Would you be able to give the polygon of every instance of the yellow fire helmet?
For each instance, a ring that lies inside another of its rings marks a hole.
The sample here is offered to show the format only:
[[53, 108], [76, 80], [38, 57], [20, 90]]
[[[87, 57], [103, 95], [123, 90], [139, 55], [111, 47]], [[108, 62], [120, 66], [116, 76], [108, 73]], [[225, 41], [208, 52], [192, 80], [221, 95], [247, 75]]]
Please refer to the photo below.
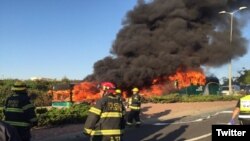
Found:
[[136, 87], [132, 89], [132, 92], [138, 92], [140, 90]]
[[27, 89], [25, 88], [27, 88], [25, 83], [21, 81], [16, 81], [18, 82], [15, 82], [13, 87], [10, 89], [13, 91], [22, 91]]
[[120, 89], [116, 89], [115, 92], [117, 94], [121, 94], [121, 90]]

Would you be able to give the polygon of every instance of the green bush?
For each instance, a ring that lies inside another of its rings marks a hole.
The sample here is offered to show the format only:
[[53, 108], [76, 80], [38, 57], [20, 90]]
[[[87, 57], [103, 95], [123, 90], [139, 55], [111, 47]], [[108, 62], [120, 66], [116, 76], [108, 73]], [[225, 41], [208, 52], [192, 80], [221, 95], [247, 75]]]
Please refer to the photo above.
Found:
[[16, 80], [0, 80], [0, 107], [4, 105], [4, 100], [5, 102], [6, 97], [10, 96], [10, 95], [14, 93], [11, 91], [11, 86], [13, 86], [13, 85], [15, 81]]
[[29, 96], [36, 107], [49, 106], [53, 105], [52, 104], [52, 99], [51, 95], [48, 95], [47, 92], [36, 90], [29, 90]]
[[177, 94], [171, 94], [169, 95], [159, 96], [149, 97], [151, 98], [146, 98], [145, 102], [160, 103], [172, 103], [179, 102], [180, 100], [180, 98], [181, 96]]
[[89, 109], [89, 105], [83, 104], [76, 104], [71, 107], [67, 108], [52, 108], [46, 112], [41, 114], [38, 114], [38, 126], [46, 126], [57, 125], [73, 123], [84, 123], [86, 119], [88, 110]]
[[2, 120], [4, 116], [3, 114], [3, 110], [0, 106], [0, 120]]
[[237, 95], [228, 96], [218, 95], [184, 95], [174, 94], [170, 94], [168, 95], [160, 96], [156, 96], [149, 98], [146, 99], [142, 102], [149, 103], [147, 102], [156, 103], [168, 103], [185, 102], [201, 102], [218, 101], [226, 101], [237, 100], [241, 98], [243, 96]]
[[48, 112], [48, 108], [43, 108], [45, 107], [39, 108], [39, 107], [35, 109], [36, 114], [38, 115], [43, 114], [47, 112]]

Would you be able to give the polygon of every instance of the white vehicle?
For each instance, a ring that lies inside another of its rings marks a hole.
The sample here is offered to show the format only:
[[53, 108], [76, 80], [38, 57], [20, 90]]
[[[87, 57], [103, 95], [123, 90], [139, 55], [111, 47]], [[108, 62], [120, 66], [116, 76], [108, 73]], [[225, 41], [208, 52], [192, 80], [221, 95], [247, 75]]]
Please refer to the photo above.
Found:
[[[225, 95], [229, 95], [229, 87], [227, 86], [222, 86], [221, 89], [221, 94]], [[240, 91], [240, 86], [236, 85], [232, 85], [232, 93], [235, 94], [239, 93]]]

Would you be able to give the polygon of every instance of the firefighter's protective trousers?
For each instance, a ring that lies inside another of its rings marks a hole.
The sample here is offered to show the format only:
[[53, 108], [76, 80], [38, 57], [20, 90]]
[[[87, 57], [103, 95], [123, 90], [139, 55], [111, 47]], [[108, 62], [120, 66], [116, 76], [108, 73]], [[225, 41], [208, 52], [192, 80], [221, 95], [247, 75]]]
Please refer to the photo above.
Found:
[[133, 94], [131, 98], [129, 100], [129, 104], [130, 112], [128, 114], [127, 121], [127, 125], [132, 125], [134, 120], [135, 120], [137, 126], [139, 126], [141, 124], [140, 117], [140, 112], [141, 102], [141, 98], [139, 94]]

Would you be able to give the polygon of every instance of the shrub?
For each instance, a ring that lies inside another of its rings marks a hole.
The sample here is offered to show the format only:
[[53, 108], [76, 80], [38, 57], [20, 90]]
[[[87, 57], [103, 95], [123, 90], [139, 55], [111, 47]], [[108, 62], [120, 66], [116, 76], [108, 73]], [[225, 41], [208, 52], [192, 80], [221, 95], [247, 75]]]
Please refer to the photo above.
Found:
[[150, 98], [146, 98], [144, 101], [145, 103], [149, 102], [156, 103], [167, 103], [184, 102], [201, 102], [218, 101], [226, 101], [237, 100], [241, 98], [243, 96], [237, 95], [226, 96], [220, 95], [186, 95], [172, 94], [168, 94], [170, 95], [159, 96], [155, 96]]
[[145, 102], [160, 103], [174, 103], [180, 101], [180, 95], [176, 94], [171, 94], [169, 95], [159, 96], [149, 97], [151, 98], [146, 98]]
[[57, 125], [73, 123], [84, 123], [86, 119], [88, 110], [89, 109], [89, 105], [83, 104], [76, 104], [69, 108], [52, 108], [46, 112], [38, 115], [38, 126], [46, 126]]
[[0, 120], [2, 120], [4, 116], [3, 115], [3, 110], [0, 106]]

